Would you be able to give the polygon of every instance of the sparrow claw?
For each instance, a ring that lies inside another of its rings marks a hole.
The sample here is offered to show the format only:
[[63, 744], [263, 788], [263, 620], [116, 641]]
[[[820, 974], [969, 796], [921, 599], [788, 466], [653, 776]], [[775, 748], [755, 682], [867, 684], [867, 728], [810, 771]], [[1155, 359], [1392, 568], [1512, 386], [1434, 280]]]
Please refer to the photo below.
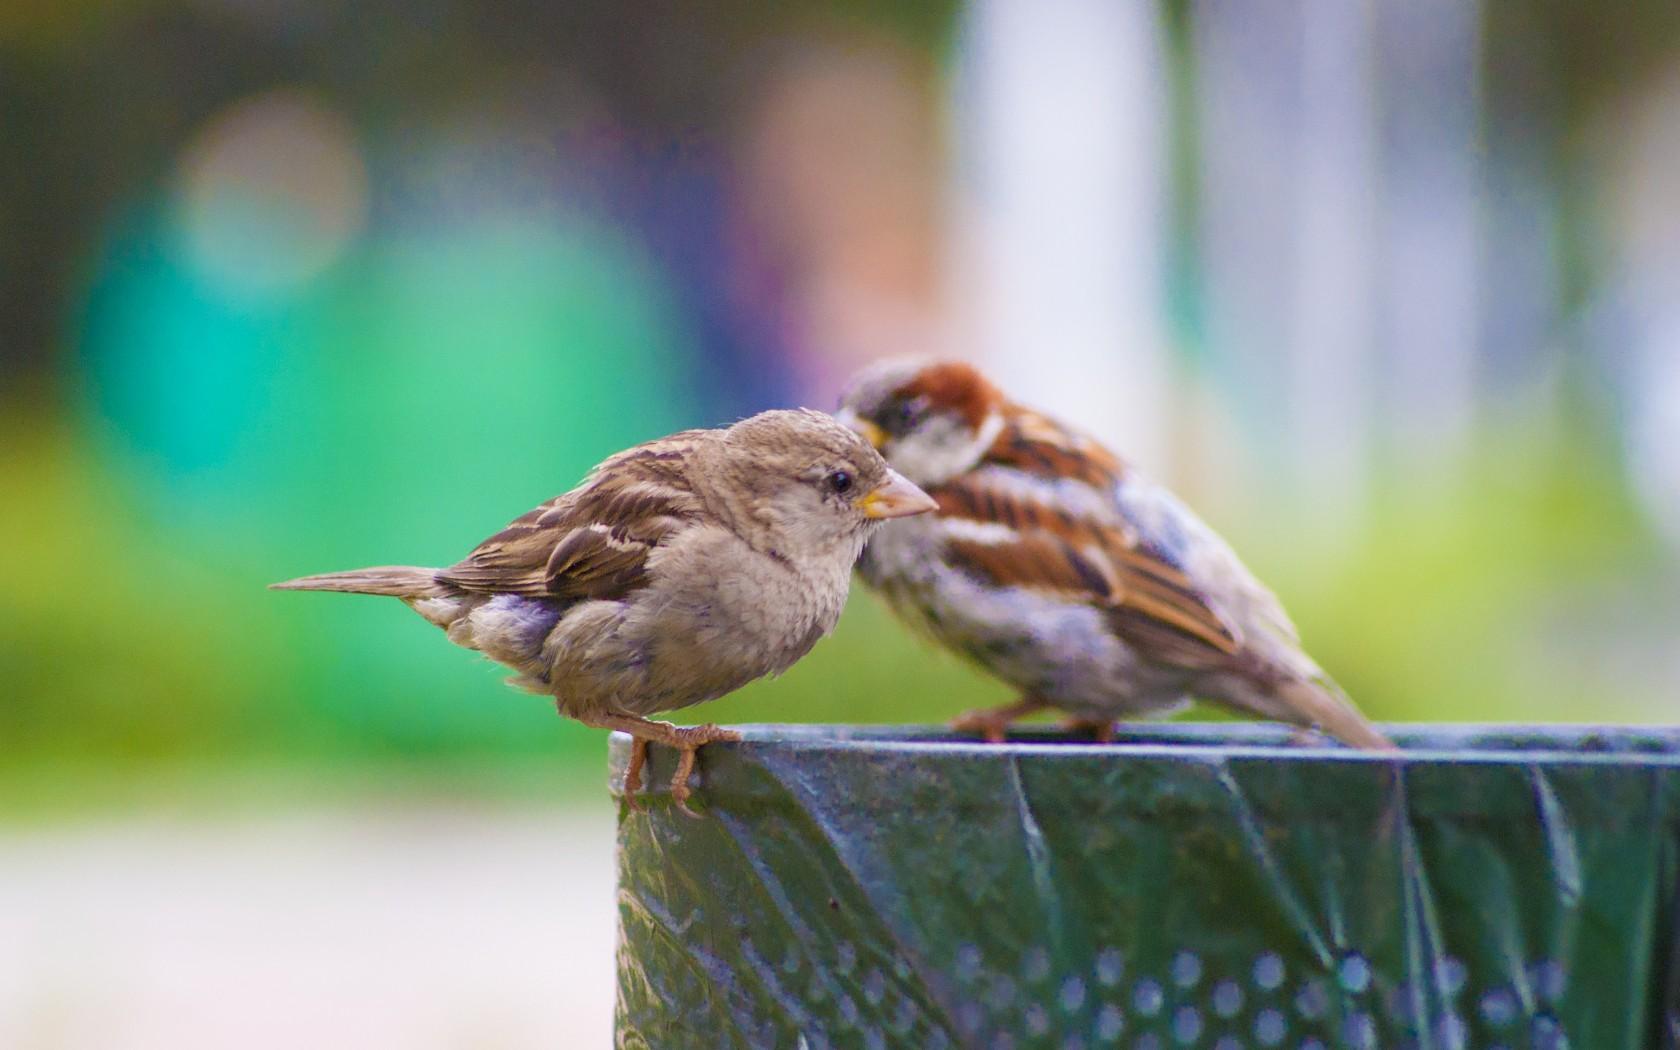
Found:
[[1110, 744], [1114, 742], [1116, 735], [1116, 728], [1113, 720], [1093, 719], [1070, 717], [1061, 722], [1063, 728], [1070, 733], [1075, 734], [1090, 733], [1095, 743]]
[[688, 805], [691, 789], [688, 782], [696, 761], [696, 748], [682, 748], [676, 771], [670, 783], [670, 792], [673, 800], [684, 813], [692, 817], [698, 816]]
[[648, 744], [645, 739], [638, 737], [632, 739], [630, 758], [624, 773], [622, 791], [625, 803], [632, 812], [639, 812], [643, 809], [639, 796], [642, 785], [642, 771], [645, 764]]
[[951, 721], [948, 726], [955, 732], [982, 736], [988, 743], [1001, 744], [1006, 742], [1008, 728], [1012, 721], [1005, 717], [999, 717], [995, 711], [982, 709], [966, 712]]
[[1006, 742], [1009, 728], [1013, 722], [1046, 706], [1043, 701], [1028, 697], [1014, 703], [995, 708], [977, 709], [966, 712], [949, 723], [951, 729], [956, 732], [981, 735], [988, 743], [999, 744]]
[[641, 789], [648, 747], [652, 742], [668, 746], [680, 753], [677, 768], [670, 784], [670, 793], [677, 805], [689, 816], [701, 816], [686, 805], [692, 793], [688, 782], [695, 768], [697, 750], [706, 744], [741, 740], [741, 733], [711, 724], [679, 728], [668, 723], [632, 716], [612, 714], [588, 714], [580, 718], [585, 724], [623, 732], [632, 737], [631, 754], [624, 773], [623, 794], [629, 809], [638, 811], [642, 808], [636, 795]]
[[696, 762], [698, 748], [714, 742], [740, 740], [739, 732], [721, 728], [713, 724], [673, 730], [670, 744], [679, 750], [680, 755], [677, 768], [670, 784], [670, 792], [677, 805], [686, 815], [698, 819], [701, 815], [689, 807], [688, 800], [693, 792], [689, 784]]

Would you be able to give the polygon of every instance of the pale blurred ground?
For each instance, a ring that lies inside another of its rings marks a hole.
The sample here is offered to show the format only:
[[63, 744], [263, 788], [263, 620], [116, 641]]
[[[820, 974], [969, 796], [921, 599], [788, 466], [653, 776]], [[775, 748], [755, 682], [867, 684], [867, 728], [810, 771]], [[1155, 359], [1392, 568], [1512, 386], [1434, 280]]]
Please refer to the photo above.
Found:
[[273, 815], [181, 818], [159, 813], [92, 822], [0, 828], [0, 1046], [12, 1050], [242, 1047], [514, 1048], [610, 1045], [614, 902], [612, 812], [604, 799], [595, 805], [548, 809], [499, 805], [349, 806]]

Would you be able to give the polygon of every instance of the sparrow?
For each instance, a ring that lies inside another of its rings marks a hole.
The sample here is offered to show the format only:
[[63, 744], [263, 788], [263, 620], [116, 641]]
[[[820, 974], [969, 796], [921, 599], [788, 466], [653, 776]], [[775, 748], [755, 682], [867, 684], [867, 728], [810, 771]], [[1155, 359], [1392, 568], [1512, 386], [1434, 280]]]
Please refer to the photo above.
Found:
[[824, 413], [803, 409], [764, 412], [725, 428], [686, 430], [621, 452], [596, 466], [579, 486], [526, 512], [447, 569], [389, 565], [299, 578], [272, 587], [393, 596], [448, 634], [449, 640], [513, 669], [512, 685], [555, 698], [558, 712], [593, 727], [622, 731], [635, 738], [624, 793], [634, 807], [649, 741], [671, 746], [681, 754], [670, 793], [685, 810], [697, 748], [740, 735], [712, 724], [681, 728], [646, 717], [720, 697], [759, 677], [784, 672], [834, 628], [844, 605], [854, 564], [871, 533], [886, 520], [933, 510], [933, 499], [892, 469], [865, 440]]
[[1172, 495], [1083, 432], [1010, 400], [993, 382], [965, 362], [893, 360], [868, 368], [847, 384], [838, 417], [863, 435], [893, 466], [936, 500], [937, 513], [888, 527], [871, 539], [858, 565], [859, 575], [910, 625], [1021, 691], [1017, 703], [962, 715], [952, 726], [1000, 742], [1013, 721], [1043, 708], [1057, 709], [1104, 741], [1112, 740], [1115, 719], [1172, 711], [1194, 698], [1216, 701], [1245, 714], [1321, 731], [1359, 749], [1390, 750], [1394, 746], [1364, 719], [1300, 645], [1299, 635], [1276, 597], [1255, 578], [1226, 543]]

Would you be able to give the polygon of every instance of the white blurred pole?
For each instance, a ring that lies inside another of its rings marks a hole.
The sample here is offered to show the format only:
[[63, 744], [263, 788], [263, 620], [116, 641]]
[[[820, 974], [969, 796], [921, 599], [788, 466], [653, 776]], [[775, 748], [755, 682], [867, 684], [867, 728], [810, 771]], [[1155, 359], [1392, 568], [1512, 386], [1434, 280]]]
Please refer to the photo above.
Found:
[[1379, 280], [1385, 307], [1381, 319], [1381, 342], [1390, 388], [1387, 402], [1401, 439], [1428, 463], [1460, 450], [1473, 416], [1475, 362], [1478, 344], [1480, 222], [1476, 199], [1480, 182], [1478, 145], [1480, 4], [1463, 0], [1382, 0], [1381, 15], [1389, 146], [1383, 164], [1390, 190], [1385, 199], [1384, 256]]
[[1294, 459], [1291, 430], [1293, 385], [1289, 356], [1297, 307], [1300, 161], [1296, 147], [1300, 122], [1298, 80], [1303, 33], [1295, 0], [1250, 3], [1202, 3], [1193, 8], [1200, 187], [1198, 236], [1212, 368], [1222, 396], [1242, 425], [1241, 476], [1255, 488], [1273, 489]]
[[1194, 8], [1201, 184], [1200, 239], [1214, 369], [1249, 441], [1231, 457], [1244, 460], [1251, 498], [1288, 499], [1291, 520], [1312, 526], [1314, 544], [1345, 539], [1356, 530], [1369, 461], [1373, 392], [1377, 144], [1371, 0], [1272, 0], [1256, 3], [1203, 3]]
[[1170, 390], [1162, 314], [1162, 259], [1165, 230], [1167, 85], [1157, 5], [1096, 0], [974, 0], [964, 15], [953, 111], [958, 152], [954, 272], [969, 352], [1023, 400], [1087, 427], [1144, 467], [1157, 470], [1165, 465]]
[[1300, 10], [1301, 49], [1299, 79], [1301, 112], [1295, 140], [1299, 165], [1294, 205], [1298, 228], [1289, 360], [1292, 379], [1288, 393], [1296, 490], [1315, 505], [1311, 518], [1332, 534], [1349, 528], [1362, 500], [1373, 409], [1372, 396], [1374, 341], [1376, 202], [1376, 96], [1372, 0], [1303, 0]]

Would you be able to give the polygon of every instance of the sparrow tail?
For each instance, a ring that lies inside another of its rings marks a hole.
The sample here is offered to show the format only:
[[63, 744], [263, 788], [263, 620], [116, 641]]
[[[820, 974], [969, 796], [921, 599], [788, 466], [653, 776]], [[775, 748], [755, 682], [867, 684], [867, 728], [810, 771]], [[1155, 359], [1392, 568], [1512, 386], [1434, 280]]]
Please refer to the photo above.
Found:
[[1364, 750], [1390, 752], [1398, 751], [1397, 746], [1369, 723], [1333, 685], [1315, 681], [1298, 680], [1277, 686], [1277, 693], [1297, 719], [1353, 747]]
[[413, 599], [440, 596], [446, 592], [436, 579], [437, 569], [406, 566], [385, 566], [308, 576], [270, 585], [271, 590], [310, 590], [393, 596], [405, 599]]

